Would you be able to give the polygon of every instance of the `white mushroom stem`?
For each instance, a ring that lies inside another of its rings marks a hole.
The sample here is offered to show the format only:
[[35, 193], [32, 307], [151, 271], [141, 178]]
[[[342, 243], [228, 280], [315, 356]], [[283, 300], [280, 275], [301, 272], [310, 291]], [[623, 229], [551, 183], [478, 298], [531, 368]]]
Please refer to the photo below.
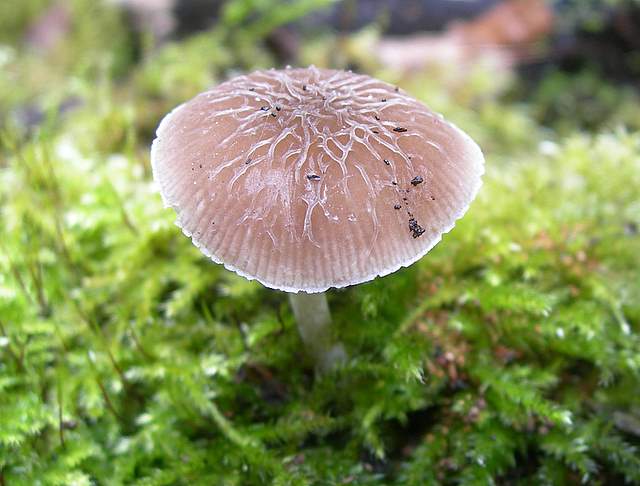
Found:
[[346, 353], [341, 343], [332, 343], [331, 328], [331, 316], [325, 293], [300, 293], [289, 293], [290, 302], [298, 325], [298, 329], [303, 342], [315, 360], [318, 371], [322, 373], [327, 371], [346, 359]]

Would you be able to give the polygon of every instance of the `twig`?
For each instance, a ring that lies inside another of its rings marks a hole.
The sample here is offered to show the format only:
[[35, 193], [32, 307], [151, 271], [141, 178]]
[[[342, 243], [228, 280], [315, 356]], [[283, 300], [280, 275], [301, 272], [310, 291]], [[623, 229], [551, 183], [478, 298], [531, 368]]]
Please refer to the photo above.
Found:
[[115, 358], [108, 345], [101, 329], [84, 311], [76, 300], [72, 300], [76, 310], [81, 319], [94, 334], [99, 337], [112, 365], [120, 377], [123, 384], [127, 382], [122, 369]]
[[149, 360], [152, 360], [153, 358], [150, 353], [148, 353], [144, 347], [142, 345], [133, 329], [133, 328], [130, 324], [129, 328], [131, 336], [137, 348], [144, 357]]
[[58, 410], [59, 432], [59, 436], [62, 448], [66, 447], [65, 446], [63, 427], [63, 423], [62, 402], [62, 391], [60, 383], [58, 383]]
[[96, 375], [96, 381], [101, 391], [107, 407], [110, 411], [116, 418], [117, 420], [121, 421], [123, 420], [119, 413], [116, 410], [103, 384], [100, 379]]
[[118, 202], [122, 219], [125, 225], [134, 235], [138, 235], [139, 233], [138, 229], [135, 226], [130, 218], [123, 201], [113, 184], [109, 180], [108, 184], [117, 202]]

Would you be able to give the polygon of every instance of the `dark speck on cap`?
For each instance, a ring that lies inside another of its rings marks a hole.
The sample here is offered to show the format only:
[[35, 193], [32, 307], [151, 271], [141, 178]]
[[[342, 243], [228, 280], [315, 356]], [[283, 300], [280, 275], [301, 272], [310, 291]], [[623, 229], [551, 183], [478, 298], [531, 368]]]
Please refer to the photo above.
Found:
[[417, 238], [421, 236], [425, 232], [424, 227], [423, 229], [413, 217], [409, 221], [409, 229], [412, 234], [413, 238]]
[[424, 181], [422, 177], [418, 175], [419, 176], [415, 176], [411, 181], [412, 186], [416, 186], [420, 184]]

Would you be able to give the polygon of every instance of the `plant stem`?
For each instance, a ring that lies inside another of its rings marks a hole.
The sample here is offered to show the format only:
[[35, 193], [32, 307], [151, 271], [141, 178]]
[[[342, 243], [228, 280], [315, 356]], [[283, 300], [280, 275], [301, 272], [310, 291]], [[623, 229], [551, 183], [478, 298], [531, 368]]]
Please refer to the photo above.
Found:
[[332, 344], [331, 333], [331, 317], [325, 293], [300, 293], [289, 293], [289, 298], [302, 340], [316, 362], [317, 372], [324, 373], [346, 359], [346, 353], [341, 343]]

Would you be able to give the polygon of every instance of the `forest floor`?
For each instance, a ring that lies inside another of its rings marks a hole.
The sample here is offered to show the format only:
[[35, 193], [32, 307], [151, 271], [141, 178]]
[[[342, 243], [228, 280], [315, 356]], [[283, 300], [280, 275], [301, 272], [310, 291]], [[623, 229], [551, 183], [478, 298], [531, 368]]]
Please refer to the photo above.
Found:
[[[258, 31], [234, 34], [221, 28], [158, 47], [136, 46], [120, 15], [94, 1], [73, 1], [73, 29], [53, 49], [38, 51], [19, 45], [19, 31], [0, 43], [0, 482], [6, 484], [486, 484], [640, 484], [640, 97], [630, 88], [614, 84], [589, 69], [570, 74], [551, 69], [535, 86], [525, 85], [515, 73], [494, 71], [480, 64], [463, 74], [442, 70], [400, 75], [366, 62], [367, 33], [340, 40], [331, 35], [304, 42], [300, 63], [341, 68], [360, 61], [359, 69], [398, 85], [467, 131], [483, 147], [487, 163], [483, 189], [467, 214], [431, 253], [414, 265], [364, 285], [328, 293], [337, 337], [344, 343], [351, 359], [328, 375], [316, 377], [302, 347], [285, 295], [244, 279], [206, 260], [174, 224], [174, 212], [164, 208], [150, 177], [149, 148], [157, 123], [169, 109], [233, 74], [275, 64]], [[350, 52], [335, 60], [336, 45], [347, 42]]]

